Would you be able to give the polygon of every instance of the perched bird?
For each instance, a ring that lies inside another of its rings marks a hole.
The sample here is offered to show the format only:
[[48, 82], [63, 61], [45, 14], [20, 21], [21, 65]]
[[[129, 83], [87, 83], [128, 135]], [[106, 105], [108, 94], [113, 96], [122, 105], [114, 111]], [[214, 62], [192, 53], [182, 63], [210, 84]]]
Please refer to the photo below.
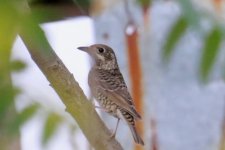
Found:
[[126, 85], [118, 66], [116, 57], [114, 51], [109, 47], [105, 45], [101, 44], [95, 44], [88, 47], [78, 47], [78, 49], [88, 53], [94, 60], [94, 64], [91, 69], [88, 76], [88, 83], [90, 87], [92, 93], [94, 97], [97, 101], [102, 109], [108, 113], [112, 115], [118, 119], [115, 131], [113, 132], [112, 137], [115, 136], [120, 119], [125, 120], [129, 127], [132, 133], [135, 142], [138, 144], [144, 145], [144, 142], [138, 134], [135, 125], [135, 121], [142, 118], [137, 112], [134, 105], [133, 101], [129, 93]]

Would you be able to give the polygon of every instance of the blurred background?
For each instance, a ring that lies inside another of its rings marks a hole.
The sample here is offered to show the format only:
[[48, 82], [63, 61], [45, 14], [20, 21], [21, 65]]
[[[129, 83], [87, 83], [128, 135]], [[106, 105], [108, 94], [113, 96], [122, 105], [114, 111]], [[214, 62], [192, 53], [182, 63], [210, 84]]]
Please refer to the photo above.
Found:
[[[225, 0], [178, 0], [50, 0], [0, 0], [0, 145], [2, 150], [88, 150], [92, 149], [76, 122], [65, 110], [65, 106], [38, 67], [31, 58], [26, 45], [20, 37], [20, 31], [22, 30], [31, 34], [31, 38], [41, 46], [45, 47], [45, 36], [50, 45], [79, 83], [87, 97], [91, 97], [87, 83], [87, 75], [91, 66], [90, 58], [84, 53], [76, 49], [80, 46], [86, 46], [96, 43], [106, 44], [113, 48], [116, 54], [119, 65], [135, 103], [137, 110], [141, 113], [143, 120], [138, 122], [138, 129], [145, 142], [144, 148], [134, 144], [130, 131], [124, 122], [120, 123], [116, 137], [125, 150], [225, 150], [225, 45], [224, 41], [225, 33]], [[99, 110], [99, 113], [109, 129], [115, 129], [116, 119]], [[34, 26], [38, 24], [44, 32], [44, 37]]]

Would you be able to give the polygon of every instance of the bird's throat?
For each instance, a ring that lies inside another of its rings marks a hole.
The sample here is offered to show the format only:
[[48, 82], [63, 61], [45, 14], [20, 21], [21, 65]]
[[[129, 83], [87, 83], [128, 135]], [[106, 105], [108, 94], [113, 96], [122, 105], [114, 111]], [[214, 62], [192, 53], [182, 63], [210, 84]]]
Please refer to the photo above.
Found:
[[99, 69], [109, 70], [118, 68], [118, 66], [116, 62], [114, 61], [106, 61], [104, 62], [100, 61], [96, 63], [96, 67]]

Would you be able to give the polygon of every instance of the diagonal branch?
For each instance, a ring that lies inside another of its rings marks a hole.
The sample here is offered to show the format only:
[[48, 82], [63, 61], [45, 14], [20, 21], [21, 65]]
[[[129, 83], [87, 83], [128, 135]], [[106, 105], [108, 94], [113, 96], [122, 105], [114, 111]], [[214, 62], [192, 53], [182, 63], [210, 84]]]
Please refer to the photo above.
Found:
[[[111, 134], [96, 112], [92, 105], [87, 99], [82, 90], [76, 81], [73, 76], [68, 70], [60, 59], [52, 49], [47, 41], [45, 36], [43, 32], [37, 24], [29, 24], [29, 28], [25, 25], [20, 35], [25, 43], [32, 58], [39, 68], [43, 73], [54, 89], [59, 96], [66, 107], [66, 111], [71, 114], [71, 115], [77, 123], [89, 142], [94, 148], [96, 150], [123, 150], [119, 142], [115, 139], [110, 137]], [[39, 38], [36, 38], [38, 34]], [[33, 34], [35, 30], [35, 35]]]

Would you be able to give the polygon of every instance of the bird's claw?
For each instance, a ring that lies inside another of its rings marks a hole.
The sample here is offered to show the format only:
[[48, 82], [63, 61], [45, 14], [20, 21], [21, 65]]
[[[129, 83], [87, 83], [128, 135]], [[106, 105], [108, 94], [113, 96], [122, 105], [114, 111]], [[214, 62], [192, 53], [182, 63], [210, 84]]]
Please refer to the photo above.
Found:
[[[111, 130], [111, 132], [110, 139], [115, 138], [115, 131]], [[112, 133], [112, 131], [113, 131], [113, 132]]]

